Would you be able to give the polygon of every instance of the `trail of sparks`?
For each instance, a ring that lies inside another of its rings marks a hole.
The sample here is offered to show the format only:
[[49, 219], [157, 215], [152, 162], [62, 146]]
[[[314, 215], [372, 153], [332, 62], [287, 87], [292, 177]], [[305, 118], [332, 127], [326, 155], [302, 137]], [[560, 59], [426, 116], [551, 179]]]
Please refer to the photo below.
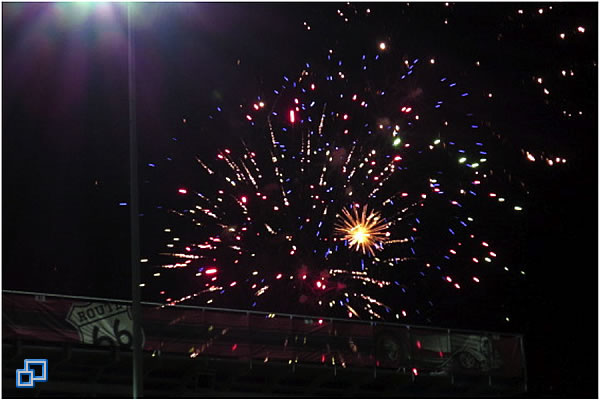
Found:
[[[197, 228], [196, 239], [188, 242], [170, 240], [161, 256], [170, 260], [159, 265], [165, 269], [188, 269], [196, 272], [195, 291], [174, 301], [168, 296], [168, 304], [197, 300], [207, 303], [230, 298], [242, 306], [256, 307], [262, 298], [268, 307], [303, 308], [312, 312], [381, 319], [388, 314], [402, 320], [410, 307], [419, 315], [422, 301], [438, 297], [419, 293], [420, 281], [435, 282], [459, 292], [485, 282], [485, 271], [473, 276], [473, 267], [486, 263], [506, 271], [507, 257], [498, 262], [498, 252], [474, 217], [483, 210], [506, 214], [521, 211], [523, 206], [509, 203], [509, 194], [492, 188], [492, 169], [486, 165], [490, 156], [485, 149], [486, 137], [468, 107], [469, 93], [447, 77], [438, 75], [438, 64], [426, 63], [417, 74], [418, 59], [387, 60], [404, 68], [391, 87], [374, 88], [353, 83], [351, 74], [341, 69], [347, 64], [327, 53], [328, 62], [340, 70], [335, 76], [307, 66], [295, 81], [286, 76], [272, 99], [262, 99], [241, 112], [240, 119], [251, 126], [264, 125], [268, 144], [242, 142], [240, 157], [228, 149], [217, 152], [215, 161], [196, 159], [209, 178], [219, 176], [213, 191], [197, 192], [186, 190], [185, 194], [195, 194], [200, 204], [189, 210], [170, 210], [182, 219], [191, 219]], [[383, 61], [378, 55], [361, 59], [363, 70], [376, 69]], [[439, 112], [447, 102], [455, 102], [455, 109], [463, 108], [465, 114], [453, 115]], [[265, 301], [268, 293], [273, 293], [274, 300]], [[268, 114], [263, 110], [270, 102], [272, 106]], [[422, 96], [427, 90], [433, 93], [429, 98]]]

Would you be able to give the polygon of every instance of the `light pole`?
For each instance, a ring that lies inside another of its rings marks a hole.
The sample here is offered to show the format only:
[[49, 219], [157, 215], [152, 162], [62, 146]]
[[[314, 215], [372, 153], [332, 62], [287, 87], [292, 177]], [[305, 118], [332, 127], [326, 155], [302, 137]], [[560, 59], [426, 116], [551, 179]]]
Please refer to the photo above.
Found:
[[140, 257], [139, 203], [138, 182], [138, 150], [136, 126], [135, 79], [135, 69], [134, 34], [132, 25], [131, 2], [127, 2], [128, 43], [128, 81], [130, 160], [130, 204], [131, 250], [131, 281], [132, 303], [131, 309], [133, 324], [132, 342], [133, 380], [133, 398], [143, 398], [143, 374], [141, 318]]

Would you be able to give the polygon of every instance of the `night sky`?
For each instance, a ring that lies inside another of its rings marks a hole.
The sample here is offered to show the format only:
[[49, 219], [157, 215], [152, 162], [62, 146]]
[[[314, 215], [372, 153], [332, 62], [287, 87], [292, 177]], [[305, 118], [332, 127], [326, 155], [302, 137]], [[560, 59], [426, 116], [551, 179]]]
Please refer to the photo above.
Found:
[[[598, 261], [597, 257], [598, 111], [598, 7], [596, 3], [378, 3], [280, 3], [258, 4], [136, 3], [137, 115], [140, 148], [141, 256], [152, 260], [161, 250], [161, 228], [169, 218], [164, 210], [184, 206], [176, 189], [204, 183], [195, 155], [214, 158], [217, 149], [239, 146], [245, 127], [239, 122], [245, 108], [280, 85], [282, 76], [298, 74], [307, 60], [322, 60], [330, 48], [347, 59], [378, 54], [379, 43], [386, 43], [389, 53], [427, 63], [431, 59], [482, 100], [472, 102], [474, 112], [500, 136], [495, 151], [502, 156], [502, 172], [522, 190], [525, 211], [518, 220], [503, 220], [513, 231], [491, 232], [525, 273], [522, 278], [498, 280], [498, 288], [459, 317], [451, 312], [465, 305], [465, 298], [450, 297], [425, 319], [408, 323], [525, 333], [531, 396], [597, 398]], [[129, 299], [129, 210], [127, 38], [126, 7], [120, 4], [97, 5], [2, 3], [2, 99], [3, 289]], [[143, 282], [151, 282], [156, 265], [144, 264]], [[499, 227], [504, 217], [482, 214]], [[156, 299], [156, 294], [145, 290], [143, 299]], [[225, 111], [215, 120], [217, 106]], [[154, 163], [169, 168], [151, 168]], [[509, 321], [496, 318], [511, 315]]]

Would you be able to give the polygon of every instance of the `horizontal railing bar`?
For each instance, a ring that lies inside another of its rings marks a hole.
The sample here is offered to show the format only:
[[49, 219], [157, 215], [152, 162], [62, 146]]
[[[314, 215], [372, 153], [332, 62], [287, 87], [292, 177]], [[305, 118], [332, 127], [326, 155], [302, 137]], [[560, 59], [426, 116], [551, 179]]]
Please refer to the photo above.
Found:
[[[170, 305], [154, 302], [140, 302], [144, 306], [153, 306], [175, 308], [203, 310], [222, 312], [229, 312], [258, 315], [267, 315], [271, 314], [293, 318], [323, 319], [324, 320], [345, 322], [349, 323], [401, 327], [414, 329], [437, 330], [447, 332], [448, 330], [457, 332], [466, 333], [486, 334], [507, 336], [522, 337], [522, 334], [516, 333], [490, 331], [486, 330], [456, 329], [433, 326], [425, 326], [382, 321], [376, 321], [356, 320], [340, 318], [324, 317], [274, 312], [221, 308], [190, 305]], [[12, 294], [23, 295], [44, 296], [58, 298], [74, 299], [88, 301], [98, 301], [118, 303], [131, 303], [131, 300], [114, 299], [98, 297], [89, 297], [70, 295], [44, 293], [16, 290], [2, 290], [3, 293]]]

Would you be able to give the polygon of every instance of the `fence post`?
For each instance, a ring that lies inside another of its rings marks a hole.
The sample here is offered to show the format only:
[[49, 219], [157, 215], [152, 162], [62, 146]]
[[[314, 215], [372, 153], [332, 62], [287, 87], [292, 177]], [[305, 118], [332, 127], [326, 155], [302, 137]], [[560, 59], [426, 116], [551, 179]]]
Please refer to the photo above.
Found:
[[371, 333], [374, 345], [373, 347], [374, 367], [373, 376], [375, 380], [377, 377], [377, 343], [376, 341], [377, 339], [375, 335], [375, 331], [374, 327], [376, 326], [376, 322], [371, 321], [370, 324], [372, 328], [372, 332]]
[[[329, 331], [330, 343], [334, 344], [334, 347], [332, 347], [332, 352], [335, 359], [335, 353], [338, 348], [337, 343], [336, 336], [337, 338], [337, 332], [335, 327], [333, 318], [330, 318]], [[334, 363], [334, 376], [337, 376], [337, 363]], [[341, 361], [341, 353], [339, 350], [337, 351], [339, 359], [338, 362]]]
[[452, 364], [453, 360], [452, 348], [451, 335], [451, 330], [447, 328], [448, 353], [450, 354], [449, 361], [450, 363], [448, 365], [450, 373], [451, 386], [455, 384], [454, 372]]
[[524, 390], [526, 393], [528, 390], [528, 385], [527, 380], [528, 382], [527, 370], [526, 359], [524, 347], [523, 342], [523, 335], [519, 336], [520, 340], [521, 356], [523, 367]]
[[491, 387], [492, 385], [492, 369], [494, 365], [494, 354], [492, 346], [492, 341], [493, 337], [491, 334], [487, 334], [488, 340], [487, 344], [488, 346], [488, 351], [490, 355], [490, 359], [488, 369], [488, 386]]
[[413, 369], [417, 367], [413, 364], [414, 349], [412, 348], [414, 347], [413, 340], [410, 328], [410, 326], [406, 326], [408, 333], [409, 351], [408, 355], [409, 363], [409, 368], [411, 376], [411, 380], [414, 384], [415, 380], [415, 375]]
[[[251, 341], [250, 340], [248, 354], [249, 352], [249, 369], [252, 370], [253, 368], [253, 358], [254, 354], [253, 349], [253, 342]], [[246, 311], [246, 320], [247, 318], [246, 325], [246, 329], [247, 329], [249, 333], [251, 329], [250, 326], [250, 315], [249, 311]]]

